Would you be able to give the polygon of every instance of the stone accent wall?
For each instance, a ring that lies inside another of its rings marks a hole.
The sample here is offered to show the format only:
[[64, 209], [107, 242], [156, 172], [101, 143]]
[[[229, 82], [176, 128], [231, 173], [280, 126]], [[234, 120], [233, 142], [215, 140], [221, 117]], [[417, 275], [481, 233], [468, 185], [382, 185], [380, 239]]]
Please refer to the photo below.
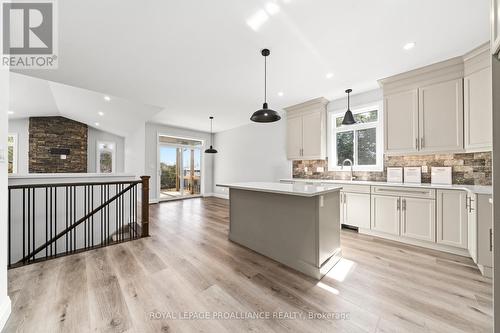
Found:
[[[452, 166], [452, 180], [453, 184], [481, 185], [492, 185], [492, 157], [491, 152], [480, 152], [478, 153], [438, 154], [426, 155], [394, 156], [384, 156], [384, 172], [354, 172], [354, 176], [359, 180], [380, 181], [386, 181], [386, 167], [393, 167], [416, 166], [429, 166], [429, 172], [422, 174], [422, 183], [431, 183], [431, 177], [430, 167]], [[349, 175], [347, 166], [345, 171], [328, 171], [328, 164], [327, 160], [311, 160], [309, 161], [293, 161], [293, 178], [299, 178], [322, 179], [348, 179]], [[324, 172], [318, 172], [318, 167], [324, 169]]]
[[[88, 129], [87, 125], [62, 117], [33, 117], [29, 119], [29, 173], [83, 173], [87, 172], [87, 145]], [[60, 155], [55, 155], [50, 153], [50, 148], [68, 148], [70, 152], [66, 159], [61, 159]]]

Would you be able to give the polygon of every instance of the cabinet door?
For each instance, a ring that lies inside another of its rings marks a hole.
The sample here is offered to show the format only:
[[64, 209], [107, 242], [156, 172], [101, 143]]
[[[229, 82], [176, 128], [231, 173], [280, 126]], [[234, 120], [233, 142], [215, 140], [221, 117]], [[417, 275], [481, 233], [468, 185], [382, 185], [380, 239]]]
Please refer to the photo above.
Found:
[[466, 249], [468, 248], [468, 212], [466, 204], [467, 196], [465, 191], [451, 190], [437, 190], [437, 243]]
[[430, 152], [451, 151], [458, 151], [463, 149], [463, 86], [462, 79], [457, 79], [427, 86], [419, 89], [419, 113], [420, 151]]
[[428, 199], [412, 198], [403, 197], [402, 202], [401, 235], [407, 237], [420, 240], [435, 242], [435, 200]]
[[345, 193], [344, 199], [345, 201], [345, 215], [344, 213], [345, 219], [344, 224], [357, 227], [359, 228], [370, 229], [370, 194], [350, 193]]
[[491, 121], [484, 121], [492, 118], [492, 96], [491, 73], [491, 68], [488, 67], [464, 77], [464, 101], [465, 149], [484, 149], [491, 150], [492, 144], [492, 125]]
[[418, 91], [415, 89], [406, 92], [385, 96], [384, 102], [385, 122], [385, 151], [388, 153], [397, 153], [416, 152], [418, 148]]
[[371, 226], [372, 230], [386, 233], [396, 235], [400, 234], [400, 197], [373, 195], [371, 197], [371, 221], [372, 225]]
[[287, 159], [301, 159], [302, 143], [302, 139], [303, 135], [302, 130], [302, 117], [295, 117], [293, 118], [287, 118]]
[[302, 154], [304, 159], [319, 159], [323, 158], [322, 149], [322, 134], [324, 131], [322, 128], [323, 123], [322, 114], [319, 112], [316, 112], [302, 116], [302, 131], [303, 135], [302, 142], [302, 147], [303, 149]]
[[488, 202], [491, 196], [487, 195], [477, 195], [477, 206], [476, 204], [477, 212], [477, 241], [478, 247], [477, 258], [477, 264], [489, 267], [493, 267], [493, 251], [492, 253], [493, 248], [492, 244], [493, 240], [492, 228], [493, 226], [492, 205]]

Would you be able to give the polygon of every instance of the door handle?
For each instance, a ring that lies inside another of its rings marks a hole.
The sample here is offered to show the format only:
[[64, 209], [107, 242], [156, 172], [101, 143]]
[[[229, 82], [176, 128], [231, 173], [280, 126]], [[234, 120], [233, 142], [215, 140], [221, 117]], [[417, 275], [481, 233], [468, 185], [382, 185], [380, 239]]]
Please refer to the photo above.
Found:
[[493, 238], [492, 228], [489, 229], [489, 234], [490, 248], [490, 252], [492, 252], [493, 248], [493, 241], [492, 236]]

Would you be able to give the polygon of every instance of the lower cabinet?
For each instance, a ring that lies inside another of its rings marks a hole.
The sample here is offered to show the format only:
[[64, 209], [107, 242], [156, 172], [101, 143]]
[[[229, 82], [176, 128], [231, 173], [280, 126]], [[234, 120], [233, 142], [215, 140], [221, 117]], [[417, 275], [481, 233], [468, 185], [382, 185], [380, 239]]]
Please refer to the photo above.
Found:
[[481, 195], [477, 195], [476, 209], [477, 231], [477, 264], [484, 275], [492, 277], [493, 257], [493, 224], [492, 205], [490, 201], [491, 197], [490, 195]]
[[370, 194], [361, 193], [357, 193], [341, 192], [341, 223], [360, 228], [370, 229]]
[[412, 198], [403, 197], [401, 204], [401, 236], [422, 240], [434, 242], [435, 240], [435, 201], [430, 199]]
[[468, 199], [466, 191], [452, 190], [437, 190], [437, 243], [440, 244], [466, 249], [468, 248]]
[[396, 235], [400, 234], [400, 207], [401, 202], [400, 197], [377, 195], [371, 195], [371, 229], [380, 232]]

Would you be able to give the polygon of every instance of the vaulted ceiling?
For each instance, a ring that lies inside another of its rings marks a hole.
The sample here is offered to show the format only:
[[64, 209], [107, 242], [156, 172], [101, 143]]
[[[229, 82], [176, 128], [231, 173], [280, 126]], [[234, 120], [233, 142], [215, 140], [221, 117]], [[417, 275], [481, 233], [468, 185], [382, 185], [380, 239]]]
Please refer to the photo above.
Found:
[[[251, 113], [262, 106], [263, 98], [263, 59], [259, 52], [264, 47], [272, 49], [268, 64], [270, 106], [278, 110], [286, 106], [320, 96], [331, 98], [342, 96], [345, 88], [354, 88], [354, 93], [374, 88], [378, 79], [462, 54], [489, 40], [489, 0], [314, 0], [244, 0], [184, 0], [180, 1], [162, 0], [131, 1], [127, 0], [59, 0], [59, 68], [55, 70], [22, 71], [24, 74], [109, 95], [162, 112], [151, 112], [151, 120], [171, 125], [203, 130], [209, 130], [208, 115], [215, 115], [214, 130], [220, 131], [248, 123]], [[56, 102], [59, 107], [79, 115], [89, 111], [94, 117], [100, 106], [89, 104], [94, 110], [77, 106], [82, 100], [60, 97]], [[141, 108], [123, 108], [114, 121], [118, 123], [129, 119], [131, 114], [143, 112]], [[407, 42], [415, 42], [416, 46], [410, 51], [402, 49]], [[61, 93], [71, 93], [58, 86]], [[40, 87], [41, 95], [47, 87]], [[35, 105], [28, 108], [39, 111]]]

